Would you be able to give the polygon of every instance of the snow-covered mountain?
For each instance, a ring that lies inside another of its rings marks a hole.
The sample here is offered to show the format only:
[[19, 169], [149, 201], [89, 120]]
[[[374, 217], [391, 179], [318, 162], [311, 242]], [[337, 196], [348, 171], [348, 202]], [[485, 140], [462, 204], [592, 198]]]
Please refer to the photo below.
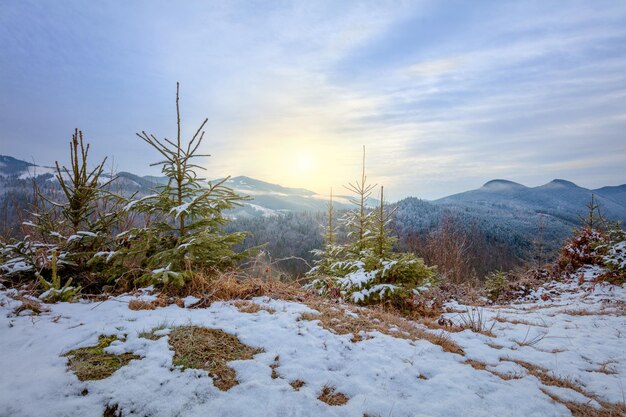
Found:
[[[248, 196], [252, 199], [244, 203], [242, 207], [235, 209], [231, 214], [236, 217], [254, 217], [269, 216], [287, 212], [315, 212], [325, 210], [328, 197], [303, 188], [291, 188], [244, 176], [237, 176], [228, 179], [224, 184], [240, 194]], [[154, 188], [167, 183], [167, 178], [162, 176], [141, 176], [128, 172], [120, 172], [116, 174], [117, 179], [112, 185], [114, 191], [129, 195], [135, 193], [139, 195], [151, 193]], [[40, 166], [8, 156], [0, 156], [0, 178], [5, 178], [5, 182], [14, 179], [23, 179], [35, 176], [48, 175], [52, 181], [56, 172], [53, 168]], [[334, 196], [334, 205], [338, 209], [348, 208], [349, 204], [348, 198], [344, 196]], [[109, 178], [110, 174], [104, 173], [103, 178]]]
[[561, 179], [554, 179], [548, 183], [537, 187], [528, 187], [508, 180], [493, 180], [486, 183], [481, 188], [453, 195], [434, 201], [435, 204], [449, 206], [461, 206], [467, 208], [483, 208], [487, 206], [524, 210], [556, 217], [568, 222], [576, 222], [579, 215], [594, 194], [605, 218], [619, 220], [626, 220], [626, 185], [599, 188], [594, 190], [581, 187], [569, 181]]
[[[578, 223], [578, 216], [584, 212], [585, 206], [594, 194], [604, 214], [609, 219], [626, 221], [626, 184], [618, 186], [609, 186], [596, 189], [586, 189], [566, 180], [556, 179], [539, 187], [528, 187], [518, 183], [502, 179], [496, 179], [486, 183], [480, 188], [449, 196], [430, 202], [420, 201], [419, 210], [411, 210], [414, 216], [424, 215], [423, 211], [454, 210], [472, 214], [484, 219], [495, 218], [505, 219], [512, 218], [527, 223], [536, 225], [536, 216], [541, 215], [558, 222], [562, 230], [567, 230]], [[232, 214], [236, 217], [264, 217], [287, 212], [316, 212], [325, 210], [328, 197], [303, 188], [291, 188], [244, 176], [237, 176], [228, 179], [225, 184], [240, 194], [251, 196], [250, 200]], [[166, 178], [157, 176], [141, 176], [128, 172], [120, 172], [113, 186], [123, 193], [131, 194], [136, 192], [140, 195], [150, 193], [155, 187], [166, 183]], [[11, 178], [24, 178], [35, 175], [49, 175], [54, 173], [53, 168], [40, 166], [8, 156], [0, 156], [0, 177]], [[334, 196], [335, 209], [341, 210], [351, 206], [347, 196]], [[398, 203], [401, 204], [412, 204], [412, 200]], [[371, 205], [378, 204], [373, 199]]]
[[35, 164], [20, 160], [10, 156], [0, 155], [0, 177], [13, 177], [24, 178], [41, 175], [52, 173], [54, 169], [51, 167], [39, 166]]

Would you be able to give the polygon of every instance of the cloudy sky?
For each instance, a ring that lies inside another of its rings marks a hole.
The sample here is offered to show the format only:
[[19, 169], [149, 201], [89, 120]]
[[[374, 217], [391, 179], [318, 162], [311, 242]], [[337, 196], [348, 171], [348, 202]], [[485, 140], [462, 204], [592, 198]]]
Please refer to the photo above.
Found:
[[203, 151], [213, 156], [202, 160], [207, 176], [246, 175], [288, 186], [306, 187], [323, 193], [358, 176], [361, 146], [366, 145], [369, 177], [389, 190], [393, 199], [408, 195], [435, 198], [476, 187], [493, 178], [504, 178], [535, 186], [562, 177], [589, 188], [626, 183], [626, 1], [599, 1], [283, 1], [47, 1], [7, 0], [0, 2], [0, 152], [44, 165], [67, 160], [67, 145], [74, 127], [81, 128], [92, 145], [94, 159], [109, 156], [116, 169], [155, 175], [159, 170], [147, 166], [160, 158], [134, 135], [143, 129], [161, 137], [175, 138], [175, 83], [180, 80], [184, 135], [191, 135], [205, 116], [209, 119]]

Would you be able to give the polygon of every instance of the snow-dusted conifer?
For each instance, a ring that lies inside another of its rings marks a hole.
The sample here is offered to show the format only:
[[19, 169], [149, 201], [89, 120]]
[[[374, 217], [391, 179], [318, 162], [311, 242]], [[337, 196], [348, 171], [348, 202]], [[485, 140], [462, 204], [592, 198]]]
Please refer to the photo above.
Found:
[[[112, 250], [116, 243], [111, 235], [111, 231], [118, 219], [119, 213], [110, 202], [114, 200], [118, 202], [123, 199], [108, 192], [107, 187], [115, 178], [103, 179], [103, 175], [106, 158], [93, 168], [89, 168], [88, 159], [90, 146], [84, 142], [82, 131], [75, 129], [70, 145], [70, 167], [56, 163], [56, 178], [62, 192], [61, 201], [53, 201], [42, 193], [34, 182], [35, 196], [28, 221], [22, 222], [26, 235], [23, 240], [5, 245], [2, 249], [2, 254], [5, 259], [3, 264], [0, 268], [9, 274], [35, 275], [44, 286], [63, 295], [62, 299], [73, 296], [78, 289], [68, 286], [72, 279], [76, 282], [83, 281], [92, 284], [107, 276], [106, 271], [91, 262], [96, 253], [103, 250]], [[67, 275], [71, 275], [65, 285], [61, 284], [57, 270], [64, 269]]]
[[198, 176], [198, 171], [205, 169], [196, 162], [198, 158], [209, 156], [199, 152], [205, 134], [204, 127], [208, 120], [204, 120], [191, 139], [186, 142], [182, 140], [179, 101], [179, 85], [177, 82], [176, 99], [177, 129], [176, 140], [160, 139], [143, 131], [136, 135], [160, 153], [162, 160], [152, 164], [160, 167], [169, 182], [157, 188], [155, 194], [130, 202], [126, 209], [134, 212], [147, 213], [155, 217], [155, 222], [148, 227], [129, 231], [122, 237], [129, 240], [127, 253], [130, 257], [140, 255], [147, 257], [141, 266], [146, 273], [142, 275], [142, 281], [182, 286], [193, 270], [217, 270], [231, 267], [242, 256], [232, 251], [232, 246], [244, 240], [245, 233], [223, 233], [222, 226], [228, 222], [223, 213], [246, 199], [224, 185], [228, 177], [211, 183]]
[[329, 225], [330, 231], [326, 230], [326, 244], [323, 250], [313, 251], [319, 258], [314, 268], [309, 271], [309, 276], [314, 278], [309, 285], [323, 294], [340, 297], [356, 303], [391, 302], [397, 301], [401, 304], [435, 279], [435, 269], [425, 265], [423, 260], [409, 253], [394, 253], [392, 249], [395, 239], [389, 234], [389, 226], [394, 212], [386, 209], [384, 201], [384, 190], [381, 186], [380, 202], [379, 207], [373, 210], [366, 206], [375, 186], [368, 184], [365, 172], [365, 150], [364, 148], [361, 179], [345, 187], [355, 194], [351, 200], [356, 207], [342, 218], [342, 226], [348, 230], [348, 243], [340, 245], [333, 242], [332, 223], [332, 204], [329, 209]]

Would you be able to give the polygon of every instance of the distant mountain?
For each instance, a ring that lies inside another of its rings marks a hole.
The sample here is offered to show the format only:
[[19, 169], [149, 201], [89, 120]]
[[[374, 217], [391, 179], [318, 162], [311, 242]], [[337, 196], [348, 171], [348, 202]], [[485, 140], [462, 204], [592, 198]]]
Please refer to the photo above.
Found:
[[[521, 184], [503, 179], [495, 179], [486, 183], [480, 188], [442, 198], [431, 202], [420, 201], [420, 210], [408, 210], [415, 216], [420, 216], [420, 211], [437, 212], [462, 212], [481, 219], [481, 223], [493, 218], [495, 223], [502, 221], [523, 228], [538, 224], [540, 215], [544, 224], [548, 218], [561, 232], [567, 231], [579, 223], [578, 215], [583, 213], [591, 195], [595, 194], [604, 214], [607, 218], [626, 221], [626, 185], [605, 187], [594, 190], [587, 189], [565, 180], [557, 179], [538, 187], [528, 187]], [[247, 195], [253, 199], [231, 213], [236, 217], [264, 217], [289, 212], [314, 212], [326, 210], [327, 197], [303, 188], [291, 188], [244, 176], [237, 176], [228, 179], [224, 184], [240, 194]], [[144, 195], [153, 192], [154, 188], [167, 183], [167, 177], [151, 176], [141, 176], [127, 172], [119, 172], [113, 187], [128, 195], [134, 193]], [[0, 156], [0, 176], [24, 178], [34, 175], [49, 174], [54, 172], [52, 168], [40, 166], [8, 156]], [[334, 201], [337, 210], [348, 208], [350, 203], [347, 196], [335, 196]], [[377, 201], [372, 199], [369, 204], [374, 205]]]
[[9, 177], [14, 176], [23, 178], [36, 175], [40, 175], [52, 172], [53, 168], [39, 166], [10, 156], [0, 155], [0, 176], [5, 177]]
[[612, 200], [622, 205], [626, 206], [626, 184], [618, 186], [609, 186], [593, 190], [596, 195], [599, 195]]
[[575, 225], [578, 221], [578, 214], [584, 214], [585, 206], [594, 194], [605, 216], [610, 219], [621, 220], [626, 220], [626, 185], [615, 187], [606, 187], [596, 190], [586, 189], [566, 180], [556, 179], [539, 187], [528, 187], [514, 182], [503, 180], [495, 180], [487, 182], [481, 188], [449, 196], [433, 201], [434, 204], [452, 207], [476, 208], [489, 207], [502, 209], [523, 210], [533, 213], [549, 215]]

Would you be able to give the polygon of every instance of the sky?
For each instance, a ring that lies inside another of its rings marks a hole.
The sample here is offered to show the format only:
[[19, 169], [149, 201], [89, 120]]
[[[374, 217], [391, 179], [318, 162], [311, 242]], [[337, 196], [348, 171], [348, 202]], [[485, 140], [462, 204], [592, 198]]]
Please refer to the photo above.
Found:
[[107, 157], [112, 169], [146, 175], [160, 172], [149, 165], [160, 157], [134, 134], [144, 130], [160, 138], [176, 138], [175, 90], [179, 80], [183, 138], [190, 138], [205, 117], [209, 119], [201, 152], [212, 155], [199, 160], [208, 178], [244, 175], [290, 187], [304, 187], [323, 194], [359, 177], [362, 145], [366, 147], [366, 164], [369, 181], [384, 185], [390, 199], [412, 196], [432, 199], [475, 188], [492, 179], [501, 177], [535, 187], [559, 177], [589, 188], [626, 183], [626, 1], [222, 1], [109, 1], [1, 0], [0, 5], [0, 153], [44, 165], [67, 161], [69, 141], [74, 128], [80, 128], [91, 145], [93, 161]]

